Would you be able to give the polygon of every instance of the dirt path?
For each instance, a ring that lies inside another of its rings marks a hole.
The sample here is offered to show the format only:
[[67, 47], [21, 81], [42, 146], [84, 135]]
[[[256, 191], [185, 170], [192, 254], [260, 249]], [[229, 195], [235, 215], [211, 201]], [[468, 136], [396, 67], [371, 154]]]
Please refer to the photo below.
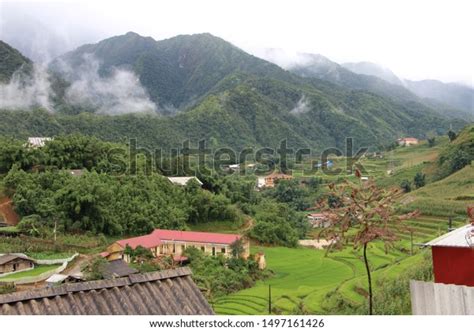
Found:
[[19, 223], [20, 219], [19, 215], [14, 211], [12, 203], [12, 200], [6, 197], [0, 199], [0, 215], [3, 219], [5, 223], [11, 226], [15, 226]]
[[71, 275], [75, 275], [80, 274], [82, 269], [90, 260], [94, 258], [94, 256], [80, 254], [77, 258], [72, 261], [62, 273], [62, 274]]
[[247, 218], [246, 218], [244, 223], [242, 227], [240, 228], [240, 232], [242, 233], [246, 233], [251, 230], [254, 226], [255, 225], [255, 221], [251, 218], [249, 217]]

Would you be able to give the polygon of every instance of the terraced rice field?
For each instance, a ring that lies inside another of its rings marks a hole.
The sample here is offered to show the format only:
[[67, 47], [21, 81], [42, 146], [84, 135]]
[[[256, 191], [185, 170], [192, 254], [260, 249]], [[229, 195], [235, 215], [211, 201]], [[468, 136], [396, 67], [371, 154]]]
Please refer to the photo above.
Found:
[[[362, 303], [365, 299], [366, 279], [365, 268], [359, 251], [348, 248], [325, 256], [325, 251], [307, 248], [255, 247], [256, 251], [265, 251], [268, 267], [275, 273], [273, 277], [265, 281], [260, 281], [254, 287], [218, 299], [212, 304], [217, 314], [241, 315], [268, 314], [268, 290], [270, 284], [272, 289], [272, 305], [276, 311], [285, 314], [290, 314], [302, 302], [306, 309], [314, 313], [322, 313], [326, 295], [330, 292], [336, 290], [347, 300], [357, 304]], [[369, 260], [375, 281], [382, 277], [395, 277], [421, 259], [422, 255], [417, 253], [422, 248], [414, 246], [415, 254], [411, 257], [410, 252], [411, 246], [410, 233], [399, 233], [401, 240], [397, 244], [395, 248], [386, 253], [383, 247], [380, 243], [373, 244], [369, 250]], [[446, 232], [448, 228], [447, 219], [428, 216], [423, 216], [415, 220], [410, 220], [406, 223], [413, 231], [413, 243], [424, 243]], [[454, 221], [453, 226], [461, 226], [463, 221]]]

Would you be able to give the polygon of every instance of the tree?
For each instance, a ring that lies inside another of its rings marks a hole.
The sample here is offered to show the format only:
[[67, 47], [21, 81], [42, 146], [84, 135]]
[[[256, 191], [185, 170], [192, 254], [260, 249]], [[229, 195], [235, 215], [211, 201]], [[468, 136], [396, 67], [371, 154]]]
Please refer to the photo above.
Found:
[[103, 258], [99, 256], [97, 257], [96, 257], [90, 261], [83, 267], [81, 271], [85, 274], [87, 280], [96, 280], [103, 279], [103, 272], [104, 268], [107, 263], [107, 261]]
[[301, 187], [297, 180], [280, 180], [277, 184], [275, 189], [272, 195], [278, 202], [287, 203], [293, 207], [298, 210], [304, 210], [310, 206], [303, 200], [307, 195], [307, 191]]
[[418, 188], [425, 186], [425, 174], [419, 172], [415, 174], [414, 181], [414, 185]]
[[472, 156], [471, 156], [466, 152], [460, 149], [458, 149], [452, 154], [451, 165], [451, 172], [455, 172], [462, 169], [470, 163], [471, 161]]
[[428, 145], [429, 147], [433, 147], [435, 144], [435, 137], [431, 137], [433, 138], [428, 138], [427, 141], [428, 141]]
[[454, 141], [457, 137], [456, 133], [451, 130], [450, 131], [449, 129], [448, 134], [449, 139], [451, 142]]
[[243, 243], [243, 241], [241, 238], [236, 240], [232, 243], [230, 245], [232, 256], [236, 258], [241, 257], [245, 250]]
[[375, 241], [382, 241], [387, 251], [398, 238], [396, 234], [401, 229], [403, 220], [416, 217], [419, 212], [414, 212], [397, 216], [395, 206], [396, 200], [400, 197], [401, 191], [397, 189], [386, 190], [377, 186], [374, 181], [364, 182], [357, 184], [346, 181], [341, 185], [331, 184], [329, 187], [331, 194], [339, 198], [341, 204], [336, 208], [332, 208], [324, 199], [318, 206], [326, 216], [330, 225], [319, 234], [334, 244], [329, 245], [340, 249], [350, 242], [357, 249], [363, 248], [363, 257], [367, 274], [369, 294], [369, 315], [373, 314], [373, 297], [371, 273], [367, 253], [368, 245]]
[[411, 185], [410, 181], [409, 181], [406, 179], [404, 179], [400, 184], [401, 189], [406, 193], [411, 192]]

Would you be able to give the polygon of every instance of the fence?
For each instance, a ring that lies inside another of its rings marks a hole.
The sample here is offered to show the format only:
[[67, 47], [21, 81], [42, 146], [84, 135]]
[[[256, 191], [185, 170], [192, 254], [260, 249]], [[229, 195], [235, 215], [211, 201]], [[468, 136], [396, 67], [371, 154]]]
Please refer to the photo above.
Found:
[[415, 281], [411, 280], [410, 283], [412, 310], [413, 315], [474, 315], [474, 287], [461, 286], [457, 285], [450, 285], [438, 283]]
[[69, 263], [70, 262], [76, 258], [76, 257], [80, 254], [76, 253], [75, 254], [68, 258], [58, 259], [48, 259], [50, 260], [45, 259], [39, 260], [35, 260], [35, 263], [39, 265], [46, 265], [61, 264], [65, 262]]

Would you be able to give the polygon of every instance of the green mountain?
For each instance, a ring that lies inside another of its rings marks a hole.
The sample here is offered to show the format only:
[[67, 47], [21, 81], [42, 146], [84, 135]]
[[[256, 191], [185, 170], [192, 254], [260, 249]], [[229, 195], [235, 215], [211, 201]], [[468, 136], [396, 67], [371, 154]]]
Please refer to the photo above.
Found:
[[474, 89], [460, 84], [452, 83], [445, 83], [435, 80], [423, 80], [419, 81], [405, 80], [401, 80], [390, 70], [369, 62], [361, 62], [357, 63], [346, 63], [342, 64], [343, 67], [357, 74], [377, 77], [389, 83], [402, 86], [421, 99], [420, 101], [431, 107], [440, 111], [447, 115], [453, 115], [459, 118], [469, 118], [474, 121]]
[[282, 74], [282, 70], [275, 65], [252, 56], [223, 40], [208, 34], [184, 35], [160, 41], [156, 41], [149, 37], [143, 37], [131, 31], [124, 35], [110, 38], [93, 45], [85, 45], [61, 57], [52, 64], [52, 69], [61, 70], [61, 66], [65, 64], [74, 71], [90, 59], [86, 55], [90, 55], [100, 61], [100, 75], [107, 75], [115, 68], [122, 68], [132, 70], [138, 75], [141, 83], [147, 90], [152, 100], [163, 108], [182, 108], [193, 103], [205, 94], [227, 75], [239, 71], [257, 75], [277, 77]]
[[403, 85], [403, 81], [398, 77], [390, 70], [373, 63], [369, 62], [348, 62], [340, 64], [345, 68], [355, 73], [365, 75], [374, 76], [384, 80], [392, 84], [399, 85]]
[[305, 60], [301, 63], [295, 63], [287, 68], [292, 72], [303, 77], [313, 77], [331, 82], [350, 89], [366, 90], [374, 93], [394, 99], [397, 102], [411, 107], [415, 103], [418, 107], [433, 111], [444, 117], [463, 119], [474, 120], [474, 112], [468, 109], [470, 95], [467, 86], [462, 94], [459, 90], [449, 89], [446, 86], [438, 87], [438, 97], [435, 91], [431, 93], [426, 90], [422, 93], [421, 82], [407, 82], [399, 80], [392, 72], [387, 69], [382, 68], [374, 64], [365, 62], [359, 63], [348, 63], [340, 65], [318, 54], [302, 54]]
[[456, 138], [449, 143], [449, 144], [440, 154], [438, 162], [438, 176], [442, 178], [462, 169], [466, 166], [471, 164], [474, 160], [474, 125], [468, 125], [459, 132]]
[[[226, 146], [238, 149], [248, 146], [260, 147], [265, 146], [276, 148], [281, 140], [286, 139], [291, 147], [311, 147], [320, 151], [328, 147], [343, 148], [346, 137], [355, 138], [355, 146], [375, 147], [393, 142], [397, 137], [408, 135], [422, 138], [434, 132], [444, 133], [451, 124], [456, 129], [466, 122], [449, 119], [421, 103], [361, 88], [357, 89], [311, 77], [303, 77], [282, 69], [276, 65], [248, 54], [229, 43], [209, 34], [185, 35], [159, 41], [133, 33], [110, 38], [93, 45], [85, 45], [55, 60], [50, 68], [68, 82], [58, 82], [60, 93], [56, 93], [59, 105], [55, 114], [40, 112], [4, 112], [0, 130], [0, 134], [22, 137], [34, 135], [49, 136], [67, 132], [80, 132], [113, 141], [122, 141], [128, 138], [137, 138], [142, 146], [170, 148], [177, 147], [188, 138], [194, 143], [205, 138], [213, 147]], [[142, 114], [113, 116], [94, 114], [94, 110], [84, 108], [74, 112], [68, 111], [67, 89], [88, 68], [96, 66], [100, 77], [112, 77], [117, 69], [132, 71], [153, 101], [157, 104], [161, 114]]]
[[27, 57], [23, 56], [20, 52], [4, 42], [0, 40], [0, 83], [5, 83], [9, 82], [11, 78], [16, 71], [20, 69], [24, 70], [25, 72], [29, 72], [32, 67], [32, 63]]
[[470, 115], [474, 119], [474, 89], [469, 87], [454, 83], [445, 83], [435, 80], [429, 80], [415, 81], [405, 80], [406, 87], [420, 97], [427, 99], [427, 102], [431, 102], [435, 101], [453, 108], [461, 110]]

